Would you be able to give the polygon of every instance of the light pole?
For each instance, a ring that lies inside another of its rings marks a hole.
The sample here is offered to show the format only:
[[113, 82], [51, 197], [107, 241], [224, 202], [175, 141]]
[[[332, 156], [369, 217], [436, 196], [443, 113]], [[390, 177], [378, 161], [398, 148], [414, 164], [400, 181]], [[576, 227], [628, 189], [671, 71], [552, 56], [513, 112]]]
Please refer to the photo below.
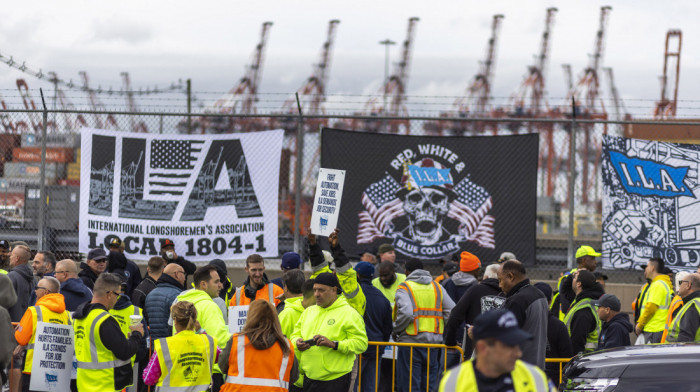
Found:
[[388, 88], [389, 68], [390, 46], [396, 44], [396, 42], [392, 41], [390, 39], [386, 39], [378, 43], [385, 46], [385, 60], [384, 81], [383, 104], [383, 115], [386, 116], [387, 114], [387, 98]]

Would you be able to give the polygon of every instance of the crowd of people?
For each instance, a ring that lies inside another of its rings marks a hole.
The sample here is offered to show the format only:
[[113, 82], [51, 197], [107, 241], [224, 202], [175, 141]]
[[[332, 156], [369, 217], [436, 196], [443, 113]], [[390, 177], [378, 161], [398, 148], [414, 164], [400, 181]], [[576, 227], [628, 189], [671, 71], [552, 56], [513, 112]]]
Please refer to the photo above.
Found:
[[[85, 262], [59, 260], [49, 251], [32, 252], [26, 243], [0, 241], [0, 366], [11, 373], [10, 392], [30, 391], [38, 321], [72, 326], [77, 370], [70, 388], [75, 391], [146, 391], [149, 385], [161, 391], [372, 391], [376, 386], [379, 391], [499, 391], [520, 390], [553, 391], [559, 380], [559, 364], [545, 364], [545, 358], [569, 358], [580, 353], [635, 344], [700, 341], [700, 274], [686, 272], [672, 273], [660, 258], [650, 258], [643, 271], [646, 282], [633, 305], [633, 323], [615, 295], [605, 293], [606, 276], [596, 271], [598, 252], [586, 245], [576, 251], [577, 267], [563, 274], [555, 285], [530, 281], [525, 266], [509, 251], [488, 266], [472, 253], [461, 251], [442, 265], [442, 274], [434, 278], [420, 259], [398, 262], [392, 244], [364, 250], [353, 264], [339, 242], [337, 230], [328, 237], [328, 251], [314, 235], [308, 234], [310, 278], [302, 270], [302, 257], [292, 252], [282, 255], [282, 278], [268, 280], [264, 259], [255, 253], [246, 259], [246, 279], [239, 287], [229, 279], [226, 263], [218, 259], [199, 266], [175, 254], [173, 241], [161, 241], [161, 255], [150, 259], [143, 278], [136, 264], [126, 258], [120, 239], [112, 240], [108, 250], [91, 249]], [[238, 333], [229, 324], [229, 309], [246, 309], [244, 323]], [[3, 385], [9, 377], [1, 371]]]

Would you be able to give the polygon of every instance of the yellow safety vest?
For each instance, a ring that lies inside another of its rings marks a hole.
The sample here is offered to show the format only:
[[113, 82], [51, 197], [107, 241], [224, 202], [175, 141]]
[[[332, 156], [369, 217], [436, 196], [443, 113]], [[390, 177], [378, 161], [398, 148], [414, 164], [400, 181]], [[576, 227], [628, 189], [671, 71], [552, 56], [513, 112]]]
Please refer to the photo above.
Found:
[[[132, 331], [129, 329], [130, 323], [130, 315], [139, 315], [143, 317], [142, 309], [132, 304], [126, 308], [118, 310], [114, 309], [109, 310], [110, 315], [117, 321], [123, 334], [128, 338], [129, 334]], [[131, 357], [131, 361], [133, 375], [131, 383], [127, 386], [131, 387], [138, 384], [138, 366], [135, 366], [136, 354]], [[128, 389], [127, 392], [131, 392]]]
[[668, 284], [663, 280], [652, 280], [647, 291], [641, 301], [640, 317], [643, 314], [650, 295], [658, 290], [663, 290], [664, 292], [665, 298], [663, 303], [659, 304], [657, 311], [646, 323], [643, 328], [643, 332], [659, 332], [663, 331], [667, 315], [672, 298], [672, 291]]
[[[544, 392], [548, 391], [548, 382], [546, 374], [536, 366], [528, 364], [517, 359], [514, 370], [510, 373], [513, 383], [515, 392]], [[473, 359], [465, 362], [458, 368], [448, 371], [443, 378], [440, 384], [439, 392], [478, 392], [476, 377], [474, 371]]]
[[[700, 298], [694, 298], [683, 306], [673, 321], [667, 337], [669, 341], [677, 342], [680, 332], [680, 323], [682, 320], [684, 315], [690, 307], [695, 306], [700, 314]], [[696, 332], [695, 330], [694, 342], [700, 342], [700, 327]]]
[[680, 296], [676, 295], [673, 299], [671, 303], [670, 307], [668, 311], [666, 322], [660, 343], [665, 343], [672, 323], [674, 318], [673, 315], [676, 309], [680, 308], [684, 305], [683, 300]]
[[564, 320], [570, 337], [571, 335], [571, 324], [574, 314], [580, 310], [583, 310], [587, 308], [593, 313], [596, 323], [596, 328], [586, 336], [585, 352], [591, 352], [597, 350], [598, 346], [598, 341], [602, 328], [602, 323], [593, 304], [593, 300], [589, 298], [585, 298], [579, 301], [574, 301], [571, 305], [570, 309]]
[[157, 383], [156, 392], [204, 392], [210, 387], [213, 368], [216, 359], [216, 342], [211, 336], [204, 334], [196, 334], [190, 330], [184, 330], [173, 336], [156, 340], [154, 344], [161, 370], [161, 375]]
[[100, 392], [121, 390], [130, 384], [130, 377], [115, 377], [115, 368], [128, 366], [131, 374], [131, 364], [129, 360], [118, 360], [112, 352], [105, 347], [101, 340], [99, 333], [100, 325], [111, 316], [105, 309], [92, 309], [86, 318], [74, 320], [75, 344], [75, 353], [78, 365], [77, 374], [77, 387], [80, 392], [91, 391]]
[[0, 269], [0, 274], [7, 275], [8, 273], [9, 272], [4, 269]]
[[34, 322], [34, 331], [30, 340], [26, 348], [26, 354], [23, 373], [31, 373], [35, 340], [36, 336], [36, 326], [38, 322], [45, 322], [66, 325], [70, 325], [71, 323], [70, 313], [67, 310], [62, 313], [56, 313], [44, 306], [39, 305], [28, 308], [32, 314]]
[[[416, 335], [422, 332], [427, 332], [443, 334], [444, 328], [444, 324], [442, 302], [443, 294], [441, 286], [432, 280], [430, 284], [421, 284], [411, 281], [404, 281], [399, 286], [397, 290], [406, 290], [410, 297], [413, 309], [413, 323], [408, 325], [405, 332], [409, 335]], [[396, 304], [394, 309], [396, 312]]]
[[381, 291], [384, 296], [389, 300], [390, 304], [393, 308], [395, 304], [395, 295], [399, 284], [403, 283], [406, 279], [406, 274], [396, 273], [396, 279], [393, 284], [389, 288], [385, 288], [381, 283], [380, 278], [374, 278], [372, 281], [372, 285]]

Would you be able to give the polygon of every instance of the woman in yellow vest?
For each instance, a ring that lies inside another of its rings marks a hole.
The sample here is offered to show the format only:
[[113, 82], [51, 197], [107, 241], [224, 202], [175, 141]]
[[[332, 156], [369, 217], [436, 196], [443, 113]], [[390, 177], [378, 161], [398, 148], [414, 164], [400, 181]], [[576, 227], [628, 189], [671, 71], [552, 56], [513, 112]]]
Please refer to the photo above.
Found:
[[295, 382], [298, 377], [298, 368], [291, 341], [282, 334], [280, 325], [275, 308], [267, 301], [259, 299], [251, 302], [245, 326], [240, 334], [234, 334], [224, 350], [222, 355], [218, 362], [220, 368], [227, 376], [224, 384], [221, 388], [221, 392], [246, 391], [246, 392], [267, 391], [283, 392], [289, 390], [291, 384]]
[[191, 302], [183, 301], [177, 303], [171, 307], [171, 312], [176, 335], [156, 340], [154, 344], [154, 352], [143, 374], [145, 384], [157, 386], [155, 391], [202, 392], [207, 391], [210, 387], [213, 367], [218, 357], [219, 351], [215, 339], [208, 335], [195, 333], [195, 329], [200, 328], [197, 319], [197, 310]]

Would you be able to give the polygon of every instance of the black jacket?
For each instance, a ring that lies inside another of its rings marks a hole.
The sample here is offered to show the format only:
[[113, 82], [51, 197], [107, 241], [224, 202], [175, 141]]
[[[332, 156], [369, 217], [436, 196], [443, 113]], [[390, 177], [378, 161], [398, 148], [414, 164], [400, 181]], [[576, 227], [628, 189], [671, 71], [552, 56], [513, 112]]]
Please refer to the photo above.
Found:
[[[366, 308], [363, 317], [365, 324], [367, 337], [369, 341], [388, 341], [392, 331], [392, 309], [390, 303], [383, 293], [376, 288], [372, 284], [371, 278], [367, 279], [364, 278], [359, 280], [360, 287], [366, 299]], [[374, 360], [375, 358], [376, 346], [369, 345], [364, 354], [364, 358]]]
[[[688, 308], [683, 315], [681, 320], [679, 320], [679, 324], [680, 330], [677, 339], [670, 336], [666, 337], [669, 342], [694, 342], [697, 331], [700, 329], [700, 316], [695, 305], [690, 304]], [[683, 298], [684, 306], [688, 305], [692, 299], [700, 297], [700, 291], [696, 291]]]
[[538, 289], [530, 284], [529, 279], [525, 279], [514, 286], [506, 295], [505, 308], [513, 312], [521, 328], [533, 336], [532, 340], [522, 343], [521, 348], [523, 353], [522, 360], [541, 368], [545, 368], [545, 355], [547, 339], [547, 328], [549, 308], [547, 300], [542, 292]]
[[30, 303], [31, 296], [35, 290], [36, 284], [33, 274], [32, 268], [27, 264], [22, 264], [13, 268], [7, 275], [11, 281], [17, 297], [16, 303], [8, 309], [10, 316], [12, 322], [19, 322], [23, 316]]
[[136, 306], [142, 309], [144, 309], [146, 297], [156, 286], [156, 281], [148, 274], [134, 290], [131, 296], [131, 302]]
[[[578, 310], [572, 317], [569, 330], [573, 348], [575, 354], [584, 352], [586, 343], [586, 338], [589, 333], [595, 330], [596, 326], [596, 315], [595, 317], [589, 308]], [[575, 297], [575, 301], [579, 301], [583, 299], [588, 298], [595, 300], [599, 299], [604, 293], [602, 286], [597, 281], [592, 288], [585, 289]]]
[[78, 275], [78, 276], [88, 288], [92, 291], [94, 287], [94, 283], [97, 279], [98, 275], [93, 272], [89, 265], [85, 263], [81, 263], [80, 266], [81, 270]]
[[[501, 291], [498, 283], [498, 279], [492, 278], [482, 280], [479, 284], [470, 287], [459, 300], [451, 312], [445, 328], [444, 336], [445, 344], [449, 346], [457, 345], [463, 339], [464, 327], [465, 323], [472, 324], [477, 316], [481, 314], [484, 309], [482, 298], [489, 297], [497, 297]], [[473, 348], [471, 340], [466, 343], [465, 354], [470, 355]], [[501, 297], [500, 302], [506, 299]], [[488, 309], [492, 308], [488, 305]]]
[[[546, 358], [569, 358], [573, 356], [573, 349], [569, 335], [565, 325], [558, 317], [551, 314], [548, 315], [547, 334], [547, 339]], [[548, 377], [557, 385], [559, 384], [559, 363], [546, 363], [545, 371]]]
[[630, 339], [630, 333], [634, 330], [633, 326], [629, 320], [629, 316], [625, 313], [619, 313], [614, 316], [607, 322], [603, 322], [601, 333], [599, 340], [598, 349], [604, 349], [624, 346], [628, 346], [631, 344]]

